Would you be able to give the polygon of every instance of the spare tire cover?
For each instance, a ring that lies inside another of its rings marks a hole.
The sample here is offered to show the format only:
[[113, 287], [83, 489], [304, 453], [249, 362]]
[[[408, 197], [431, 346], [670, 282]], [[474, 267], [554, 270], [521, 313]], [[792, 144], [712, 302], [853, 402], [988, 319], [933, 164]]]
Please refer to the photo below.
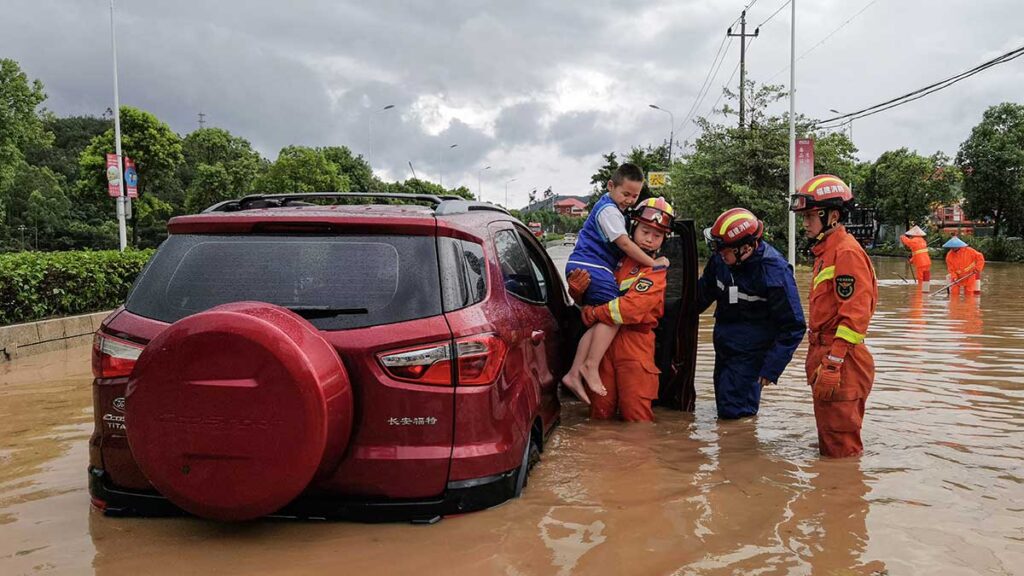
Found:
[[257, 301], [222, 305], [175, 322], [145, 347], [129, 380], [126, 396], [126, 427], [130, 448], [141, 470], [157, 490], [182, 509], [202, 517], [229, 521], [250, 519], [275, 512], [298, 496], [318, 473], [329, 473], [339, 462], [352, 430], [352, 394], [345, 368], [333, 347], [304, 319], [287, 309]]

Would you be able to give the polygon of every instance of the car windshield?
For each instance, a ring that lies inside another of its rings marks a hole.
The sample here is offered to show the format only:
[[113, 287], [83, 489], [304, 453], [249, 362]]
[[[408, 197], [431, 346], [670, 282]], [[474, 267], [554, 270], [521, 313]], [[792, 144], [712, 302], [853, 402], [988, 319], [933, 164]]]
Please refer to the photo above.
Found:
[[161, 247], [138, 280], [126, 303], [127, 311], [146, 317], [171, 322], [224, 303], [255, 300], [287, 307], [310, 320], [318, 329], [335, 330], [391, 323], [441, 314], [441, 306], [435, 238], [425, 236], [242, 236], [180, 235], [170, 237]]

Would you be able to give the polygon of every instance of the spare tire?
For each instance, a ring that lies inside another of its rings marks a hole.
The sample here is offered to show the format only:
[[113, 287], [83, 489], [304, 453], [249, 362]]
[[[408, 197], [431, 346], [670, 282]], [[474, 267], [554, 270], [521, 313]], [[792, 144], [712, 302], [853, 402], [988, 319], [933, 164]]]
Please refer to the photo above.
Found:
[[228, 521], [247, 520], [275, 512], [296, 498], [316, 476], [329, 473], [336, 467], [348, 443], [352, 424], [352, 394], [345, 368], [333, 347], [304, 319], [284, 308], [260, 302], [242, 302], [222, 305], [175, 322], [147, 345], [131, 375], [126, 392], [126, 427], [130, 448], [142, 472], [158, 491], [179, 507], [200, 517]]

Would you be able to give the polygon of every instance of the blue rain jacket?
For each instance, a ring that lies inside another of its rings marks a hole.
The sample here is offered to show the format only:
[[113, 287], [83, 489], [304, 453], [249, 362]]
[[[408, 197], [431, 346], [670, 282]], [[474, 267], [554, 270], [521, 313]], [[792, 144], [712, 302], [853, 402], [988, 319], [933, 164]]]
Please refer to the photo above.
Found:
[[715, 351], [714, 386], [718, 415], [722, 418], [738, 418], [758, 413], [761, 390], [758, 380], [762, 377], [776, 383], [803, 339], [806, 323], [792, 270], [781, 254], [773, 247], [762, 241], [747, 260], [730, 269], [716, 252], [710, 258], [698, 283], [698, 308], [702, 313], [713, 303], [717, 303], [713, 336]]

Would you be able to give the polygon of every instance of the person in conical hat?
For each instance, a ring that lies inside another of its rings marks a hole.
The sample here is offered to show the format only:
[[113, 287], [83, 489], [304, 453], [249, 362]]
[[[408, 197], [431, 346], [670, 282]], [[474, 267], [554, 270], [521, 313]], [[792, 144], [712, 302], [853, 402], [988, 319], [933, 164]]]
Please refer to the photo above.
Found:
[[915, 225], [902, 236], [900, 238], [901, 243], [910, 251], [909, 262], [913, 267], [915, 271], [915, 277], [921, 289], [927, 291], [930, 287], [930, 275], [931, 261], [925, 237], [925, 233], [919, 226]]
[[959, 296], [962, 287], [965, 294], [971, 295], [980, 292], [980, 286], [981, 274], [985, 265], [985, 259], [983, 255], [955, 235], [941, 247], [949, 249], [945, 257], [947, 268], [947, 282], [956, 282], [971, 275], [974, 279], [968, 279], [950, 288], [950, 297]]

